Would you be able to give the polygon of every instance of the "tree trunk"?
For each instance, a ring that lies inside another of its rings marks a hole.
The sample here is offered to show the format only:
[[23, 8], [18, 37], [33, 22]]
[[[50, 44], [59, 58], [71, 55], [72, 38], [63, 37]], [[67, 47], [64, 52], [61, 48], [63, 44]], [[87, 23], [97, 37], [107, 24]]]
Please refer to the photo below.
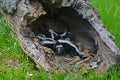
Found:
[[[56, 69], [60, 66], [57, 65], [60, 64], [61, 69], [68, 67], [71, 71], [72, 67], [70, 66], [72, 62], [72, 61], [76, 61], [75, 66], [78, 70], [80, 68], [80, 64], [84, 66], [86, 63], [87, 67], [92, 66], [92, 67], [96, 66], [100, 68], [103, 68], [105, 64], [107, 68], [108, 68], [114, 64], [119, 63], [119, 58], [120, 52], [117, 46], [116, 45], [114, 37], [106, 30], [103, 23], [102, 22], [98, 13], [90, 3], [90, 0], [0, 0], [0, 5], [5, 14], [8, 18], [9, 20], [14, 26], [15, 31], [19, 39], [21, 46], [25, 52], [27, 54], [33, 59], [36, 64], [40, 65], [46, 69], [47, 70], [50, 68]], [[35, 36], [41, 33], [45, 33], [48, 29], [52, 29], [57, 32], [62, 31], [60, 32], [68, 31], [75, 35], [75, 39], [74, 42], [81, 47], [87, 57], [84, 59], [79, 59], [79, 61], [78, 62], [78, 58], [69, 56], [70, 55], [64, 56], [53, 55], [56, 54], [50, 49], [41, 45], [41, 42]], [[94, 62], [93, 58], [96, 58]]]

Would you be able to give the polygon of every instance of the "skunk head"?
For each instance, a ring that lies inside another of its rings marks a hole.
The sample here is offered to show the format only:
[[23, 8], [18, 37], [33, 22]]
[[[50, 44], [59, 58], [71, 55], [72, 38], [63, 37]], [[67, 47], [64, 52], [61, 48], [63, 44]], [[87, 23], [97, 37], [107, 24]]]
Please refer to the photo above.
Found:
[[55, 52], [58, 54], [63, 54], [64, 52], [64, 46], [59, 44], [60, 45], [56, 45], [55, 48]]
[[56, 42], [55, 46], [54, 44], [54, 49], [53, 49], [56, 53], [57, 54], [63, 54], [65, 52], [65, 48], [64, 45], [58, 42]]

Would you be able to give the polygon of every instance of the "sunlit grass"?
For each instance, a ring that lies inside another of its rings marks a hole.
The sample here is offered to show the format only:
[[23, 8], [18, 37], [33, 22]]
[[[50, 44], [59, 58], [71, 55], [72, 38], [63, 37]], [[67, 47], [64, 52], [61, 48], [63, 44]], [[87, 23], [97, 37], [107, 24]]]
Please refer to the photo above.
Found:
[[115, 36], [118, 46], [120, 47], [120, 31], [119, 33], [120, 29], [120, 0], [91, 0], [93, 4], [95, 7], [95, 9], [96, 7], [98, 11], [101, 15], [102, 20], [108, 30]]

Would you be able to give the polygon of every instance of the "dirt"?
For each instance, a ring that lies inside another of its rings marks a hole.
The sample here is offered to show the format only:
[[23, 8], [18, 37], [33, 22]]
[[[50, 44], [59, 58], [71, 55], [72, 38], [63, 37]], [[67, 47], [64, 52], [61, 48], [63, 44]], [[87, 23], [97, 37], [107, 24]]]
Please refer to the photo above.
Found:
[[81, 57], [74, 55], [75, 56], [71, 56], [71, 55], [66, 53], [65, 55], [58, 55], [53, 52], [51, 53], [46, 53], [46, 60], [49, 64], [50, 66], [56, 70], [60, 70], [59, 69], [65, 72], [67, 71], [71, 71], [72, 72], [76, 70], [80, 70], [80, 69], [84, 68], [88, 69], [86, 68], [98, 68], [99, 66], [98, 67], [98, 62], [99, 62], [97, 58], [95, 59], [96, 54], [95, 56], [95, 54], [88, 51], [89, 50], [84, 50], [85, 56], [83, 58], [79, 58]]

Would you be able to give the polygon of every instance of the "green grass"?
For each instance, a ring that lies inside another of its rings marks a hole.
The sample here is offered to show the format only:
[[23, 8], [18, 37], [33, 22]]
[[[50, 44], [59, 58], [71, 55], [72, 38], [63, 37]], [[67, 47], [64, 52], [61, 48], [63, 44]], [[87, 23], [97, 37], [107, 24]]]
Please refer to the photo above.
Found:
[[[89, 70], [84, 69], [73, 73], [69, 72], [65, 74], [60, 72], [56, 73], [52, 71], [51, 71], [48, 73], [43, 70], [45, 69], [40, 68], [39, 70], [35, 69], [35, 65], [23, 51], [20, 46], [18, 42], [18, 40], [15, 34], [9, 27], [11, 25], [8, 25], [7, 21], [3, 18], [1, 19], [0, 20], [0, 80], [120, 80], [120, 69], [116, 70], [116, 68], [114, 67], [108, 72], [101, 73], [99, 70], [95, 69], [87, 69]], [[92, 0], [93, 5], [96, 7], [101, 15], [103, 21], [106, 27], [115, 37], [120, 48], [120, 32], [119, 34], [120, 26], [119, 28], [120, 24], [120, 1], [118, 0]], [[27, 74], [32, 74], [32, 77], [31, 77]]]
[[97, 9], [101, 16], [101, 18], [104, 23], [106, 28], [115, 36], [118, 46], [120, 47], [120, 31], [119, 33], [120, 29], [120, 0], [91, 0], [93, 4]]

